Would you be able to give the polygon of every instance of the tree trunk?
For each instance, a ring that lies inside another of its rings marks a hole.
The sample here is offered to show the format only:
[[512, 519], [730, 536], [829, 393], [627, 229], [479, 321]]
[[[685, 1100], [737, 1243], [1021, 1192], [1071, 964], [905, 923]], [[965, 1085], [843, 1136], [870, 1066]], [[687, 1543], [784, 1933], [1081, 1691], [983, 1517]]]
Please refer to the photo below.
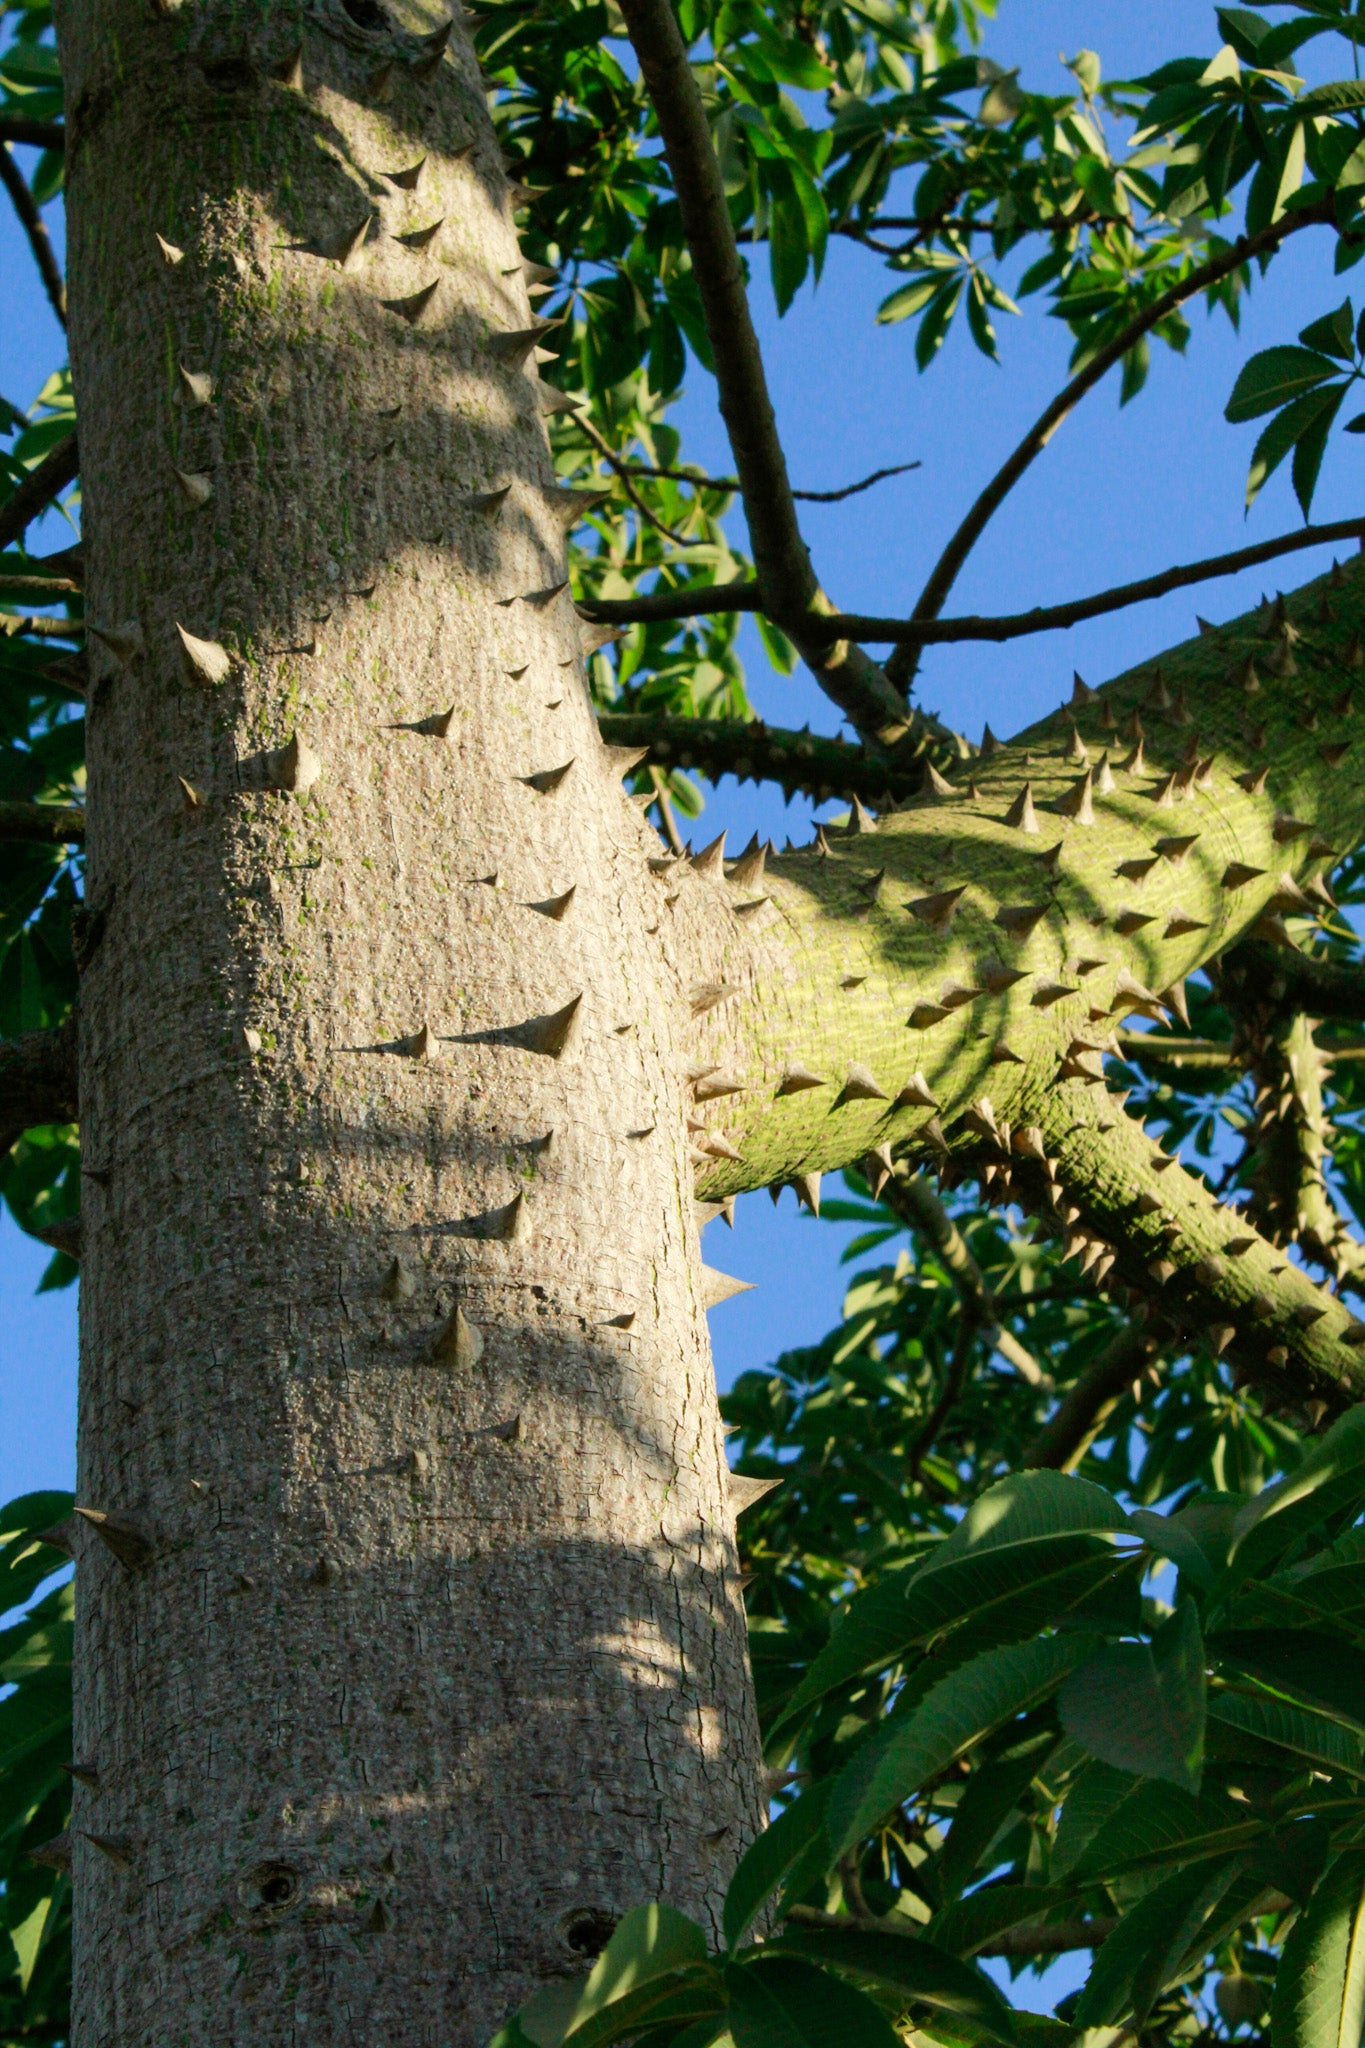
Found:
[[77, 1747], [99, 1782], [75, 1786], [76, 2041], [478, 2043], [537, 1982], [583, 1965], [623, 1909], [657, 1895], [713, 1919], [731, 1864], [760, 1821], [757, 1740], [687, 1158], [678, 970], [647, 857], [658, 850], [596, 734], [564, 579], [564, 527], [527, 348], [489, 340], [532, 324], [506, 186], [468, 44], [424, 45], [360, 0], [319, 0], [299, 33], [267, 6], [68, 0], [57, 11], [72, 122], [67, 156], [74, 371], [81, 406], [88, 616], [103, 631], [90, 701], [89, 903], [81, 1010], [85, 1195], [79, 1501], [99, 1514], [78, 1536]]

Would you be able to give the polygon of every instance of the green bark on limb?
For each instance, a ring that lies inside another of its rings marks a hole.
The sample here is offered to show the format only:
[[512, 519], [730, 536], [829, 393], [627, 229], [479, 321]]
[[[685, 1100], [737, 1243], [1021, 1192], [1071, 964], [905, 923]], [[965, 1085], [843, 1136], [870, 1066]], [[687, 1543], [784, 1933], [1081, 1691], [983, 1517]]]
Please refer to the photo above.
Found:
[[1159, 1347], [1155, 1336], [1140, 1326], [1130, 1325], [1119, 1331], [1081, 1374], [1024, 1452], [1021, 1463], [1025, 1469], [1072, 1470], [1088, 1447], [1099, 1435], [1110, 1411], [1146, 1372], [1151, 1371]]
[[733, 1076], [736, 1092], [707, 1102], [695, 1116], [699, 1191], [709, 1198], [847, 1163], [881, 1143], [930, 1142], [935, 1117], [949, 1144], [976, 1142], [962, 1117], [982, 1095], [1015, 1127], [1040, 1127], [1083, 1211], [1119, 1244], [1136, 1284], [1152, 1285], [1164, 1241], [1131, 1210], [1139, 1190], [1161, 1200], [1180, 1272], [1170, 1296], [1190, 1324], [1237, 1328], [1236, 1355], [1246, 1370], [1357, 1390], [1365, 1381], [1353, 1350], [1339, 1342], [1348, 1317], [1261, 1244], [1237, 1262], [1215, 1263], [1233, 1224], [1197, 1181], [1173, 1164], [1160, 1182], [1137, 1132], [1112, 1110], [1113, 1130], [1099, 1131], [1093, 1102], [1114, 1027], [1250, 930], [1275, 930], [1279, 909], [1365, 826], [1365, 785], [1350, 765], [1359, 725], [1352, 702], [1354, 636], [1365, 592], [1355, 567], [1298, 593], [1285, 614], [1252, 614], [1132, 672], [959, 772], [959, 784], [883, 821], [879, 829], [768, 862], [762, 904], [710, 879], [660, 887], [680, 897], [673, 915], [693, 923], [694, 1061]]
[[[661, 767], [695, 768], [713, 782], [727, 775], [777, 783], [788, 797], [802, 791], [821, 801], [836, 797], [887, 807], [919, 790], [924, 771], [913, 747], [908, 755], [898, 746], [894, 758], [836, 739], [770, 727], [761, 721], [710, 720], [632, 712], [600, 712], [597, 721], [604, 740], [614, 746], [647, 748], [651, 763]], [[919, 752], [927, 742], [927, 732], [920, 737]]]

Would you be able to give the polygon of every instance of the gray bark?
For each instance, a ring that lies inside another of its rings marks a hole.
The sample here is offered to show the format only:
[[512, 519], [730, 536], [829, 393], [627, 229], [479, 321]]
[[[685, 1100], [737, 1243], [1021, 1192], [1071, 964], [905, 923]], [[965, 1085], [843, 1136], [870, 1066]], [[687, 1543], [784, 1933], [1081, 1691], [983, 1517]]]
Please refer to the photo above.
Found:
[[[509, 365], [486, 340], [531, 324], [508, 197], [472, 55], [459, 36], [433, 69], [411, 33], [367, 28], [336, 0], [305, 17], [302, 91], [287, 80], [298, 32], [262, 3], [151, 10], [140, 0], [58, 0], [67, 94], [70, 274], [91, 620], [114, 636], [91, 654], [88, 932], [82, 993], [83, 1287], [78, 1501], [115, 1519], [85, 1526], [78, 1563], [76, 1746], [99, 1780], [75, 1785], [75, 2042], [476, 2044], [539, 1982], [583, 1965], [616, 1914], [655, 1895], [713, 1917], [734, 1859], [760, 1821], [758, 1749], [686, 1153], [687, 975], [646, 859], [658, 850], [597, 740], [567, 597], [525, 602], [564, 578], [564, 538], [531, 364]], [[346, 264], [329, 255], [369, 215], [370, 237]], [[174, 470], [210, 480], [210, 502], [193, 506]], [[386, 309], [437, 283], [418, 318]], [[396, 238], [444, 219], [424, 250]], [[580, 997], [569, 1028], [538, 1027]], [[498, 509], [464, 500], [507, 483]], [[427, 157], [415, 187], [389, 178]], [[551, 790], [527, 781], [572, 764]]]

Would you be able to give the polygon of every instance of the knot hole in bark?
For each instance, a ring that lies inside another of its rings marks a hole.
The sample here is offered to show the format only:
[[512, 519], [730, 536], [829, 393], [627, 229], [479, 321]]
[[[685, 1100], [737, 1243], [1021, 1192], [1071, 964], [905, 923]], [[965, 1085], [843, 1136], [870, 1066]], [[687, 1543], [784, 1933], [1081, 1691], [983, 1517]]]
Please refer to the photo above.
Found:
[[562, 1943], [574, 1955], [585, 1958], [596, 1958], [606, 1946], [618, 1923], [619, 1916], [603, 1908], [584, 1907], [573, 1909], [561, 1919], [559, 1930]]
[[284, 1911], [294, 1904], [300, 1896], [301, 1884], [299, 1873], [290, 1866], [279, 1862], [268, 1862], [257, 1866], [241, 1881], [240, 1890], [244, 1903], [258, 1913], [273, 1915]]

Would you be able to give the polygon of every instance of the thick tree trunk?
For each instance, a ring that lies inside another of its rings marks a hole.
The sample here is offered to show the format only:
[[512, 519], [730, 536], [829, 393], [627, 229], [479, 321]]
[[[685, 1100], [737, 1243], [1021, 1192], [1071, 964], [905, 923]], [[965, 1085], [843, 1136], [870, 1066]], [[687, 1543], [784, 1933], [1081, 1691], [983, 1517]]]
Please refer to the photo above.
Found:
[[734, 1858], [759, 1822], [758, 1752], [686, 1153], [684, 1001], [641, 823], [596, 735], [564, 579], [563, 522], [527, 352], [489, 339], [531, 325], [504, 177], [468, 45], [435, 52], [366, 5], [319, 0], [300, 31], [267, 5], [147, 6], [143, 0], [67, 0], [57, 9], [70, 108], [69, 237], [91, 620], [105, 631], [90, 700], [89, 921], [82, 998], [82, 1130], [86, 1169], [79, 1502], [108, 1516], [78, 1539], [77, 1747], [99, 1782], [75, 1786], [76, 2042], [477, 2044], [536, 1982], [579, 1966], [623, 1909], [654, 1895], [713, 1914]]

